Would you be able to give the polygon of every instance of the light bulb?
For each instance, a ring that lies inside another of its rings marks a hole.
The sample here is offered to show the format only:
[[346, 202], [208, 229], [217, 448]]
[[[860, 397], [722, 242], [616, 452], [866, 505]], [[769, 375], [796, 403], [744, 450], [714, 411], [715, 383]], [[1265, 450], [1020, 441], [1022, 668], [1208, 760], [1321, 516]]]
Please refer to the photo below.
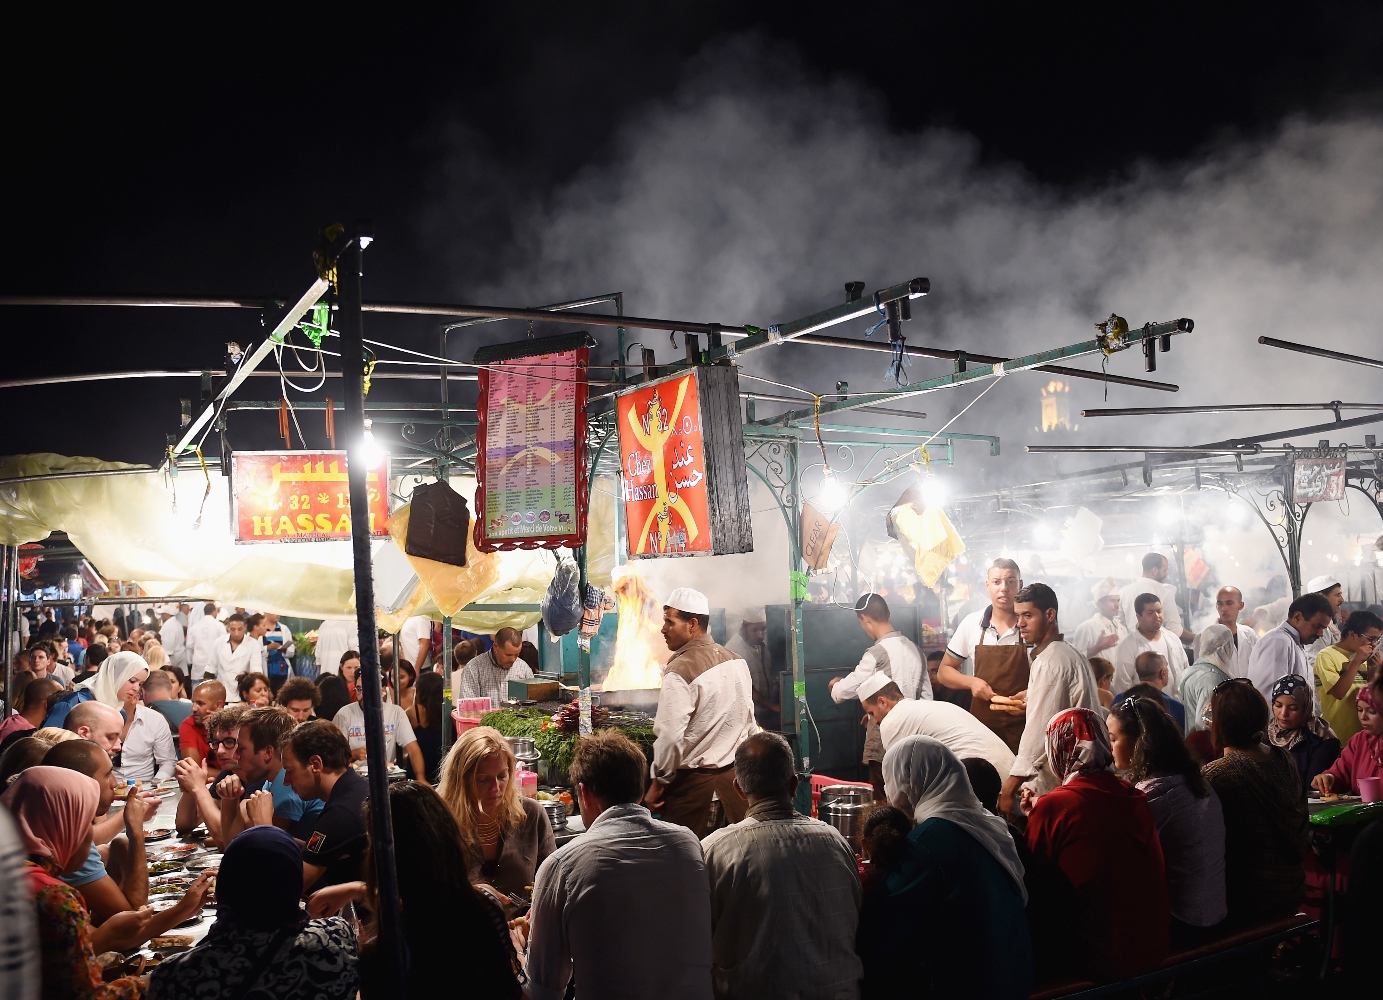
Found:
[[371, 422], [367, 419], [365, 423], [365, 427], [359, 453], [367, 468], [373, 469], [383, 461], [387, 453], [375, 440], [371, 427]]
[[822, 481], [817, 497], [817, 503], [825, 513], [834, 513], [847, 504], [849, 499], [848, 489], [838, 479], [832, 470], [826, 468], [823, 473]]
[[922, 483], [922, 496], [925, 507], [942, 507], [946, 504], [948, 497], [948, 491], [944, 482], [930, 476]]

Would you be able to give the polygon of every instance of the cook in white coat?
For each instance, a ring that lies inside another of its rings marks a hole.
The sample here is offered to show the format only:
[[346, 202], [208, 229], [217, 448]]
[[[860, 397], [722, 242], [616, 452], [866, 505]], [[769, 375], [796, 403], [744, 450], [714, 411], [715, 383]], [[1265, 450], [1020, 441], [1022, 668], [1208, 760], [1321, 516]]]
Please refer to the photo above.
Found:
[[1115, 675], [1112, 686], [1113, 691], [1121, 693], [1139, 682], [1136, 664], [1138, 656], [1149, 651], [1160, 654], [1166, 661], [1170, 677], [1166, 690], [1172, 697], [1179, 697], [1180, 680], [1189, 666], [1184, 648], [1175, 634], [1163, 626], [1163, 605], [1154, 595], [1144, 594], [1135, 600], [1137, 628], [1115, 647], [1114, 657]]
[[1120, 589], [1122, 613], [1126, 627], [1131, 631], [1137, 627], [1135, 604], [1137, 597], [1146, 592], [1160, 597], [1165, 628], [1182, 641], [1191, 641], [1195, 636], [1185, 628], [1177, 601], [1177, 587], [1166, 582], [1169, 571], [1169, 561], [1159, 553], [1149, 553], [1142, 559], [1143, 577]]
[[1106, 577], [1094, 585], [1091, 591], [1096, 610], [1095, 614], [1072, 630], [1066, 641], [1087, 658], [1110, 655], [1106, 652], [1114, 647], [1127, 636], [1128, 630], [1121, 613], [1121, 597], [1117, 583], [1112, 578]]
[[[1222, 625], [1230, 631], [1233, 643], [1228, 672], [1231, 677], [1246, 677], [1253, 648], [1259, 637], [1252, 627], [1240, 623], [1238, 619], [1245, 606], [1240, 590], [1232, 586], [1224, 586], [1218, 591], [1216, 599], [1217, 624]], [[1202, 640], [1207, 630], [1203, 630], [1196, 638], [1193, 644], [1193, 657], [1198, 660], [1202, 654]]]

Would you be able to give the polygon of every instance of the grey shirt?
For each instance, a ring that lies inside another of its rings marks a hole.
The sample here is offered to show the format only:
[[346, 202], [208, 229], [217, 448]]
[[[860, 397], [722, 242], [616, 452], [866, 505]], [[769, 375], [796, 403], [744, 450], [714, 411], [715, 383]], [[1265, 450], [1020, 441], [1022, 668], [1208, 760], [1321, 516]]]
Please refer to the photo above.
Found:
[[471, 698], [490, 697], [492, 708], [498, 708], [501, 702], [507, 700], [507, 680], [531, 678], [533, 674], [528, 665], [521, 659], [516, 659], [508, 670], [501, 669], [495, 663], [491, 651], [487, 651], [469, 661], [461, 672], [459, 698]]

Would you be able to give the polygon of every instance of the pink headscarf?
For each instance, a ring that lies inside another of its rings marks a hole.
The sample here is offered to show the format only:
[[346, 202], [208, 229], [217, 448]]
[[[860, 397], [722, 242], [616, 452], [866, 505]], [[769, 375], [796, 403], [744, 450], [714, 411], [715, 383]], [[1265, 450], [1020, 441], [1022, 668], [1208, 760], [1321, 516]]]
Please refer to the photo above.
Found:
[[0, 800], [11, 812], [28, 855], [47, 858], [62, 866], [67, 865], [90, 831], [100, 799], [99, 784], [92, 778], [67, 768], [37, 765], [26, 769], [7, 789]]
[[[1374, 735], [1364, 734], [1364, 743], [1362, 756], [1378, 765], [1383, 765], [1383, 735]], [[1370, 684], [1359, 690], [1357, 697], [1357, 703], [1371, 706], [1375, 712], [1383, 713], [1383, 708], [1374, 692], [1374, 685]]]
[[1050, 768], [1063, 785], [1077, 774], [1111, 769], [1113, 761], [1112, 744], [1104, 723], [1092, 710], [1081, 708], [1073, 708], [1059, 714], [1050, 721], [1046, 735]]

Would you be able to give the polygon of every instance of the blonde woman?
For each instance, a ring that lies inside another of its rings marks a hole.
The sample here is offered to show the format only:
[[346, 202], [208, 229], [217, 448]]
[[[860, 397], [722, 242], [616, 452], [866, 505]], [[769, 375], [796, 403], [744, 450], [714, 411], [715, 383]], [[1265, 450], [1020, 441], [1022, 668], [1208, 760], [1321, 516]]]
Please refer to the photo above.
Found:
[[469, 858], [469, 875], [472, 882], [483, 882], [505, 893], [530, 891], [537, 868], [555, 849], [555, 837], [545, 812], [536, 800], [522, 797], [515, 779], [517, 760], [501, 733], [490, 727], [478, 727], [466, 732], [452, 747], [442, 765], [439, 793], [457, 820]]
[[159, 642], [153, 641], [145, 644], [143, 654], [151, 672], [167, 666], [170, 662], [165, 649]]

